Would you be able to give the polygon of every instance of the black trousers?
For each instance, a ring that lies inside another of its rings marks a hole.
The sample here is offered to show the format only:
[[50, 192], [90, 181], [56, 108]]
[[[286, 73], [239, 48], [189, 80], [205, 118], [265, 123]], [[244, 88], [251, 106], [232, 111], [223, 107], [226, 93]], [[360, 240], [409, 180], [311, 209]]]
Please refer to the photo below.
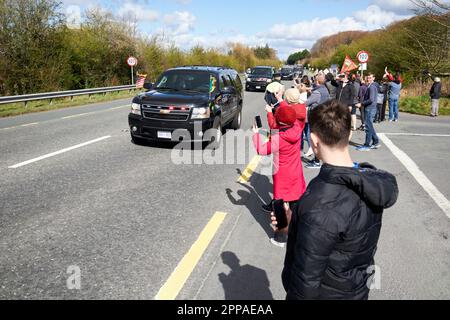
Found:
[[386, 120], [385, 116], [387, 108], [387, 100], [388, 99], [384, 100], [383, 105], [382, 103], [381, 114], [380, 121], [384, 121]]

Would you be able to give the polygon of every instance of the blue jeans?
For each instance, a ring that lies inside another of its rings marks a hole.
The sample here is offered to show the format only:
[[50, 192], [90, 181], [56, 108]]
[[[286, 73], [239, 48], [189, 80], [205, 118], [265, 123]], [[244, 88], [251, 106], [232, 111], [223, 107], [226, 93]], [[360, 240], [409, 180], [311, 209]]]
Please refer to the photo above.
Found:
[[377, 113], [377, 108], [372, 106], [365, 108], [365, 118], [366, 136], [365, 145], [366, 147], [370, 147], [373, 141], [373, 145], [377, 145], [379, 142], [378, 136], [377, 135], [373, 124], [375, 117]]
[[390, 98], [389, 101], [389, 120], [398, 120], [399, 118], [399, 99], [397, 98]]
[[301, 149], [302, 151], [304, 147], [304, 141], [306, 140], [308, 144], [308, 147], [311, 147], [310, 136], [310, 128], [309, 123], [305, 123], [305, 126], [302, 134]]

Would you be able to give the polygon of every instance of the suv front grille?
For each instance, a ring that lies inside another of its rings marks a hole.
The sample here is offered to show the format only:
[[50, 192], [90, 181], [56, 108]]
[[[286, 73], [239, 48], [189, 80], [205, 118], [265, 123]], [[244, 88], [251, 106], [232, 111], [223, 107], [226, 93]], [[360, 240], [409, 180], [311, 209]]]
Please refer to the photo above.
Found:
[[169, 121], [187, 121], [189, 117], [190, 113], [190, 108], [185, 106], [169, 106], [147, 105], [142, 105], [143, 117], [147, 119]]

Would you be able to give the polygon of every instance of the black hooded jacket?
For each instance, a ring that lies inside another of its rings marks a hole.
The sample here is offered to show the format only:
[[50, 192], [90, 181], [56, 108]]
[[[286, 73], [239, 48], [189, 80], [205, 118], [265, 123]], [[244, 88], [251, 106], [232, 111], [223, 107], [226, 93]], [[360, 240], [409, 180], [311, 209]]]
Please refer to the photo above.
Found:
[[282, 276], [283, 284], [287, 294], [287, 299], [344, 299], [355, 300], [368, 299], [369, 289], [368, 283], [372, 275], [376, 250], [382, 224], [383, 210], [394, 205], [398, 197], [398, 186], [394, 176], [386, 172], [377, 170], [368, 164], [362, 164], [357, 168], [336, 167], [324, 164], [318, 177], [312, 180], [293, 213], [290, 227], [284, 268]]

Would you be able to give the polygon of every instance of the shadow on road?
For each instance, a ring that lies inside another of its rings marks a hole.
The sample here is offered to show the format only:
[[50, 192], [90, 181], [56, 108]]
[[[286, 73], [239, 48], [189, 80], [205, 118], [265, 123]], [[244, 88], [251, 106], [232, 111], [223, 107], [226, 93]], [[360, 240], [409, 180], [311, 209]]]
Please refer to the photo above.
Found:
[[229, 274], [222, 273], [218, 274], [219, 279], [224, 289], [226, 300], [274, 300], [273, 296], [270, 290], [270, 283], [267, 274], [264, 270], [258, 268], [250, 265], [245, 265], [241, 266], [239, 258], [232, 252], [223, 252], [221, 256], [224, 264], [230, 267], [231, 270]]
[[[271, 226], [270, 214], [263, 211], [261, 206], [271, 201], [272, 184], [267, 176], [262, 175], [256, 172], [254, 172], [248, 184], [238, 183], [247, 190], [238, 190], [237, 193], [238, 198], [235, 197], [231, 189], [226, 189], [226, 193], [230, 201], [233, 205], [246, 206], [248, 210], [266, 233], [269, 238], [273, 237], [274, 232]], [[238, 168], [238, 172], [240, 175], [240, 171]]]

